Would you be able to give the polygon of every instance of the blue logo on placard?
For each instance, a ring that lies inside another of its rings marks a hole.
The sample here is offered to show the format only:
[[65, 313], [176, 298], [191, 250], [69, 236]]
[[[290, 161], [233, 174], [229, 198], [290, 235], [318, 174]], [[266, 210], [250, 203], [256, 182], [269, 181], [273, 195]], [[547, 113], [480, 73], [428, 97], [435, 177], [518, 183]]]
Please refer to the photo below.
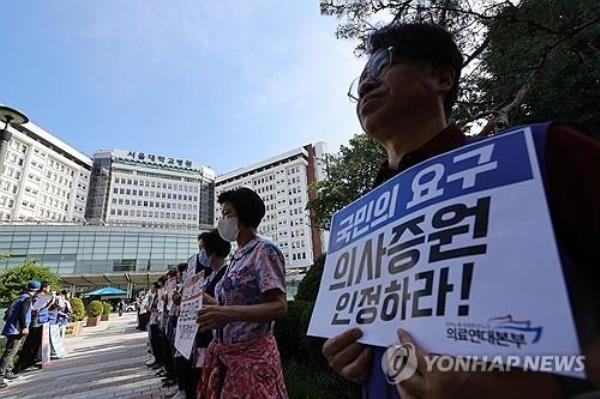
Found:
[[490, 319], [488, 322], [490, 329], [497, 330], [505, 330], [509, 332], [513, 332], [525, 334], [528, 339], [525, 341], [532, 343], [537, 343], [541, 338], [543, 327], [540, 326], [532, 328], [531, 321], [515, 321], [510, 314], [505, 316]]
[[541, 338], [544, 327], [538, 326], [533, 326], [531, 320], [517, 321], [509, 314], [505, 316], [492, 318], [486, 323], [458, 322], [446, 322], [446, 337], [455, 341], [463, 341], [475, 344], [487, 344], [504, 347], [514, 347], [519, 349], [525, 346], [537, 343]]

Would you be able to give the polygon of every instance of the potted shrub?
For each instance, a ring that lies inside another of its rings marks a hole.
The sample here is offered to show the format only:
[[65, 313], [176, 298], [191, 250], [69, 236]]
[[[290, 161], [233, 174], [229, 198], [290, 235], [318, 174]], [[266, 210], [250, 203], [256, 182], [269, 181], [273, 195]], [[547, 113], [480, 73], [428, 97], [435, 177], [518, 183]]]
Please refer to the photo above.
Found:
[[97, 300], [94, 300], [88, 305], [87, 314], [88, 317], [86, 326], [89, 327], [97, 326], [103, 313], [103, 306], [101, 302]]
[[101, 320], [104, 321], [108, 321], [111, 310], [111, 305], [108, 303], [104, 303], [103, 301], [102, 305], [103, 307], [103, 311]]
[[69, 316], [71, 321], [67, 324], [65, 332], [67, 334], [78, 335], [81, 325], [82, 320], [86, 317], [85, 308], [83, 301], [80, 298], [74, 297], [70, 299], [70, 301], [72, 307], [72, 311]]

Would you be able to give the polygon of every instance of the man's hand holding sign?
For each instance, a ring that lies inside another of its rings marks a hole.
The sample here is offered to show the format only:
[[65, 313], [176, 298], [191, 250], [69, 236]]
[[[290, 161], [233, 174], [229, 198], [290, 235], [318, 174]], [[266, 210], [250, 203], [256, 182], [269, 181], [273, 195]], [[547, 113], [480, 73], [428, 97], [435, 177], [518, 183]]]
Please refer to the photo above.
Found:
[[[365, 133], [385, 149], [388, 158], [382, 163], [374, 183], [377, 188], [334, 215], [326, 263], [308, 334], [329, 337], [322, 350], [332, 368], [348, 379], [363, 383], [363, 398], [391, 399], [417, 397], [503, 398], [558, 397], [588, 393], [600, 387], [600, 302], [597, 295], [600, 233], [600, 192], [596, 179], [600, 165], [600, 144], [561, 123], [525, 126], [485, 141], [473, 142], [448, 120], [458, 96], [463, 57], [451, 34], [440, 25], [394, 22], [371, 31], [365, 44], [369, 58], [360, 76], [352, 82], [348, 95], [356, 104], [357, 117]], [[399, 328], [409, 332], [412, 337], [397, 335]], [[581, 356], [579, 338], [586, 358]], [[558, 259], [557, 242], [563, 264]]]
[[[398, 386], [405, 395], [435, 397], [438, 385], [449, 397], [454, 385], [458, 391], [471, 388], [463, 372], [418, 372], [427, 365], [424, 356], [427, 350], [437, 353], [468, 356], [501, 356], [505, 364], [509, 356], [519, 357], [515, 369], [522, 368], [524, 357], [554, 354], [578, 356], [580, 351], [547, 208], [542, 181], [534, 141], [544, 139], [545, 126], [539, 125], [532, 128], [518, 129], [433, 158], [402, 173], [336, 214], [332, 222], [330, 246], [319, 294], [309, 329], [311, 335], [337, 337], [327, 342], [323, 350], [334, 369], [347, 378], [358, 382], [366, 380], [371, 360], [370, 350], [354, 341], [385, 347], [399, 343], [398, 328], [409, 330], [418, 343], [404, 332], [402, 343], [411, 342], [420, 360], [414, 376]], [[574, 376], [583, 376], [583, 367], [555, 371]], [[478, 377], [483, 385], [491, 376], [482, 375]], [[361, 328], [345, 332], [351, 325]], [[540, 374], [534, 378], [549, 378]]]

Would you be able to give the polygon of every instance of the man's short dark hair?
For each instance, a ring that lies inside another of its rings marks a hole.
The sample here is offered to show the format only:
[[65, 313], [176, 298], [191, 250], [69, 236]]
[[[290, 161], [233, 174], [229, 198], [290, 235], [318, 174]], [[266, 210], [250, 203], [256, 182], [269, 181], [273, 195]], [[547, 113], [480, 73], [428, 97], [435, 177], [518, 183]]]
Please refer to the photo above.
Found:
[[376, 30], [369, 36], [368, 49], [371, 54], [380, 49], [384, 49], [393, 46], [397, 55], [404, 57], [428, 62], [435, 66], [450, 66], [456, 73], [454, 84], [444, 100], [444, 105], [446, 117], [451, 115], [452, 108], [457, 99], [460, 77], [463, 61], [462, 56], [451, 34], [439, 25], [423, 23], [393, 23]]
[[222, 205], [227, 202], [233, 206], [237, 212], [239, 221], [246, 227], [255, 228], [259, 226], [266, 212], [265, 205], [260, 196], [254, 191], [246, 187], [240, 187], [233, 190], [226, 191], [220, 194], [218, 198], [218, 203]]
[[187, 270], [188, 264], [186, 263], [179, 263], [177, 266], [177, 270], [181, 273], [182, 273]]
[[231, 245], [228, 241], [223, 240], [216, 229], [206, 233], [206, 234], [203, 238], [204, 248], [208, 256], [212, 256], [214, 255], [223, 258], [227, 257], [231, 250]]

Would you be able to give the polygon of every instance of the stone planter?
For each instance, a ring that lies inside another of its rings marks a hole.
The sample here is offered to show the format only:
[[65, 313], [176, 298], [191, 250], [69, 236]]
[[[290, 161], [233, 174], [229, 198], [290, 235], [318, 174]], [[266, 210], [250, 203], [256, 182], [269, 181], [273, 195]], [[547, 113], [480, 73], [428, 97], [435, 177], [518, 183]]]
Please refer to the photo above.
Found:
[[78, 336], [79, 334], [82, 322], [71, 322], [66, 325], [65, 331], [65, 335], [67, 335]]
[[88, 317], [87, 320], [86, 327], [93, 327], [97, 326], [100, 322], [101, 317], [99, 316], [95, 317]]
[[104, 313], [101, 317], [101, 321], [109, 321], [109, 315], [104, 315]]

